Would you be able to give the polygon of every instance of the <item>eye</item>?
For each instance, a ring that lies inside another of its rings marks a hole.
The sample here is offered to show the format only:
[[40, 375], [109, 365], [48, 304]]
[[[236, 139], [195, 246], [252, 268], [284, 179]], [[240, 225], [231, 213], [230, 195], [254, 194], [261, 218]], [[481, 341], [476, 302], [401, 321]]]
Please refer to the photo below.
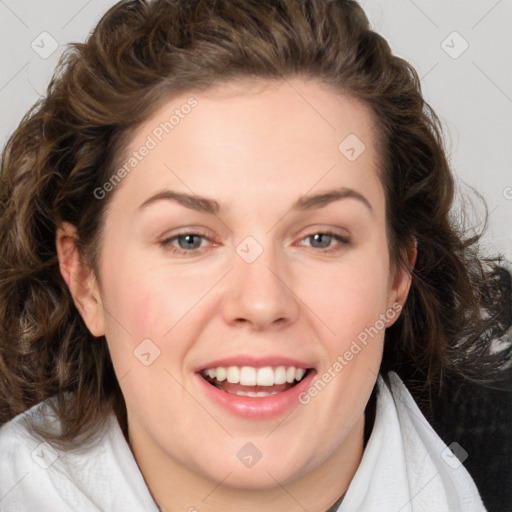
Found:
[[[212, 241], [211, 239], [204, 234], [195, 232], [183, 232], [159, 242], [159, 245], [165, 249], [175, 254], [182, 254], [180, 255], [197, 253], [198, 254], [203, 251], [198, 251], [201, 247], [202, 240]], [[173, 243], [177, 242], [178, 247]]]
[[[313, 233], [303, 238], [301, 241], [310, 240], [311, 244], [314, 249], [318, 249], [322, 252], [331, 252], [341, 250], [344, 246], [349, 244], [349, 237], [341, 235], [332, 231], [323, 231], [321, 232]], [[334, 240], [337, 244], [333, 246], [332, 243]]]
[[[201, 254], [204, 247], [202, 241], [212, 242], [211, 238], [203, 233], [190, 231], [177, 234], [159, 242], [160, 246], [174, 254], [181, 255], [188, 255]], [[340, 250], [350, 242], [348, 237], [339, 234], [332, 231], [323, 231], [310, 234], [303, 238], [301, 242], [308, 240], [311, 242], [311, 247], [321, 252], [328, 253]]]

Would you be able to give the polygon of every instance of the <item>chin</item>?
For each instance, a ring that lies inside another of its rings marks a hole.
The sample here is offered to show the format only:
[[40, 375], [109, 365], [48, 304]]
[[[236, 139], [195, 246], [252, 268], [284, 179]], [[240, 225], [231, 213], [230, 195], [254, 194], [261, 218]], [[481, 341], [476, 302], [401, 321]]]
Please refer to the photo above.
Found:
[[[223, 474], [215, 474], [215, 482], [225, 481], [221, 484], [235, 489], [254, 490], [268, 490], [277, 486], [286, 484], [298, 478], [298, 475], [290, 471], [289, 467], [278, 466], [274, 464], [270, 464], [267, 466], [255, 467], [251, 468], [239, 467], [239, 465], [233, 465], [230, 470]], [[226, 478], [227, 474], [231, 471], [231, 474]]]

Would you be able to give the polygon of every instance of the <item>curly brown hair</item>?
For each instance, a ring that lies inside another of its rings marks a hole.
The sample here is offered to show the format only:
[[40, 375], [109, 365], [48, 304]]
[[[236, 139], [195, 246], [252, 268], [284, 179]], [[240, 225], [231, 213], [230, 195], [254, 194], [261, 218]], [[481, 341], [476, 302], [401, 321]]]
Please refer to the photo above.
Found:
[[97, 273], [104, 213], [114, 193], [99, 201], [93, 191], [110, 179], [134, 131], [170, 96], [248, 77], [265, 80], [286, 80], [294, 76], [317, 80], [364, 102], [373, 111], [378, 126], [383, 186], [386, 194], [387, 233], [391, 258], [396, 265], [407, 265], [402, 250], [415, 238], [418, 250], [410, 294], [398, 321], [386, 333], [382, 371], [395, 370], [414, 392], [419, 402], [440, 393], [444, 376], [454, 373], [472, 381], [499, 386], [504, 362], [510, 358], [511, 349], [493, 350], [493, 340], [505, 332], [507, 312], [499, 295], [500, 269], [492, 261], [478, 258], [478, 235], [468, 238], [451, 212], [455, 184], [444, 151], [440, 121], [422, 96], [418, 75], [409, 63], [394, 55], [386, 41], [371, 29], [366, 15], [354, 0], [124, 0], [108, 10], [84, 44], [72, 44], [63, 55], [45, 96], [31, 108], [7, 143], [2, 154], [0, 184], [0, 424], [53, 395], [63, 431], [56, 441], [69, 442], [79, 435], [93, 432], [113, 409], [126, 430], [124, 400], [111, 363], [106, 341], [95, 339], [85, 326], [60, 273], [55, 241], [57, 228], [64, 220], [76, 226], [78, 247], [85, 263]]

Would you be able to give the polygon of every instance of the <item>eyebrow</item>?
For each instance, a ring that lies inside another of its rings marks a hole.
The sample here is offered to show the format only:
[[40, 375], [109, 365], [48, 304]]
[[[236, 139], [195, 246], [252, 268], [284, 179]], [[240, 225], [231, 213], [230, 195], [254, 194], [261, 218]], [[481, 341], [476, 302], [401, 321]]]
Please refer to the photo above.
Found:
[[[291, 211], [308, 211], [322, 208], [335, 201], [348, 198], [356, 199], [366, 206], [372, 214], [373, 209], [369, 201], [360, 193], [350, 188], [343, 187], [312, 195], [305, 195], [299, 198], [293, 205]], [[175, 202], [187, 208], [200, 212], [217, 215], [222, 209], [220, 203], [213, 199], [196, 195], [192, 195], [169, 190], [163, 190], [152, 196], [145, 201], [139, 206], [139, 211], [154, 203], [161, 200], [166, 200]]]

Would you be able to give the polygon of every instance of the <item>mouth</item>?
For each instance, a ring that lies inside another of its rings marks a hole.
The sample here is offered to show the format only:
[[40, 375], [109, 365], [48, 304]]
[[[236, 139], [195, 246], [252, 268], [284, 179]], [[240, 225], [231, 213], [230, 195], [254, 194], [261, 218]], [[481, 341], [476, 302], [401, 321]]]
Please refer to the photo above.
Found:
[[198, 373], [206, 382], [219, 390], [232, 395], [255, 398], [264, 398], [273, 395], [281, 394], [293, 388], [309, 376], [314, 371], [313, 368], [304, 368], [300, 367], [279, 365], [275, 366], [254, 367], [250, 366], [230, 366], [226, 367], [220, 366], [204, 369]]
[[211, 361], [198, 367], [194, 371], [198, 392], [214, 409], [245, 420], [271, 420], [285, 417], [294, 409], [303, 407], [300, 397], [313, 383], [317, 371], [313, 366], [304, 361], [282, 355], [269, 355], [262, 357], [256, 357], [250, 354], [240, 354], [233, 357]]

